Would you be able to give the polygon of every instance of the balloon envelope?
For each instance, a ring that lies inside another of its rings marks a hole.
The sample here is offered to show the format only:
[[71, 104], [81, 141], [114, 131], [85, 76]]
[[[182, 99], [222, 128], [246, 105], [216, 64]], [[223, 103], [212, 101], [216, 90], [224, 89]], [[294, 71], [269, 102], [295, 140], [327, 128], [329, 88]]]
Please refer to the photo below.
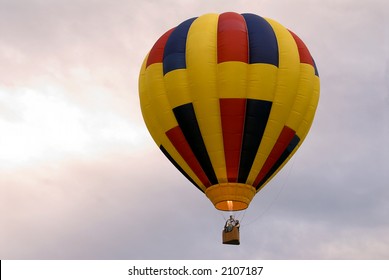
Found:
[[319, 75], [314, 61], [306, 46], [299, 37], [275, 21], [252, 14], [241, 14], [230, 12], [221, 14], [208, 14], [186, 20], [160, 37], [147, 55], [141, 68], [139, 80], [139, 90], [142, 113], [149, 132], [161, 150], [179, 171], [210, 199], [218, 210], [235, 211], [247, 208], [255, 194], [282, 168], [302, 143], [309, 130], [313, 120], [319, 97]]

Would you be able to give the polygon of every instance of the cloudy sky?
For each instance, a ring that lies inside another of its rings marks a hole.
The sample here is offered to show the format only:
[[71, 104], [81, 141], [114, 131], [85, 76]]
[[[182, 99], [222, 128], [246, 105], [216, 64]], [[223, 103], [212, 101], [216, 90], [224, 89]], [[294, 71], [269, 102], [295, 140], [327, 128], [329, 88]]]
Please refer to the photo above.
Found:
[[[255, 1], [251, 0], [94, 0], [0, 0], [0, 259], [389, 259], [389, 112], [389, 2], [385, 0], [294, 0]], [[211, 12], [221, 13], [226, 11], [249, 12], [275, 19], [295, 32], [305, 41], [316, 61], [321, 79], [321, 96], [315, 120], [309, 136], [285, 169], [260, 193], [255, 197], [248, 210], [237, 215], [242, 221], [241, 246], [221, 245], [221, 231], [227, 214], [222, 214], [166, 160], [147, 132], [140, 112], [137, 80], [142, 59], [162, 33], [188, 18]]]

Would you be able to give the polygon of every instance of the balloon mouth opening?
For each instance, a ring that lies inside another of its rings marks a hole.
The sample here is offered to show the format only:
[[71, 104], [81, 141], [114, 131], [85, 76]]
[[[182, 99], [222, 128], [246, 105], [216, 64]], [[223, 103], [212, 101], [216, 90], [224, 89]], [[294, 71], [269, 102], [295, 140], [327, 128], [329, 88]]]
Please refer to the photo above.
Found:
[[229, 200], [225, 201], [222, 201], [215, 204], [215, 208], [221, 211], [238, 211], [245, 210], [248, 206], [248, 204], [244, 202], [240, 201], [236, 201]]
[[251, 201], [256, 193], [256, 189], [250, 185], [239, 183], [223, 183], [214, 185], [206, 189], [205, 194], [211, 201], [214, 204], [215, 208], [221, 211], [238, 211], [246, 209], [249, 205]]

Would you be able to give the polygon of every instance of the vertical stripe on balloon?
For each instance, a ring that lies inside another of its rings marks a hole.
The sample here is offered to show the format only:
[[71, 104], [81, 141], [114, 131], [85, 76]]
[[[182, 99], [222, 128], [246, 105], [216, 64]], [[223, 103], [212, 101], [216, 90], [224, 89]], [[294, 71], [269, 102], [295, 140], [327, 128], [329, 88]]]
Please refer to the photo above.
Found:
[[173, 109], [174, 114], [185, 139], [199, 163], [202, 169], [206, 174], [209, 181], [213, 184], [217, 184], [218, 182], [217, 178], [210, 159], [199, 127], [193, 105], [192, 103], [188, 103], [177, 107]]
[[279, 63], [278, 46], [277, 39], [271, 26], [265, 19], [259, 16], [252, 14], [242, 14], [246, 22], [247, 27], [248, 31], [249, 49], [249, 64], [258, 63], [265, 63], [274, 65], [278, 67]]
[[163, 71], [164, 75], [171, 71], [178, 69], [186, 69], [186, 45], [187, 35], [190, 27], [192, 23], [196, 18], [192, 18], [185, 21], [176, 27], [170, 35], [167, 41], [164, 49], [163, 60]]
[[150, 51], [147, 59], [146, 68], [150, 65], [156, 63], [162, 63], [163, 59], [164, 51], [166, 43], [170, 35], [174, 29], [175, 28], [172, 28], [159, 38]]
[[311, 55], [308, 49], [304, 43], [296, 34], [289, 30], [288, 30], [294, 39], [298, 48], [299, 55], [300, 59], [300, 63], [304, 63], [312, 65], [314, 68], [314, 63]]
[[220, 99], [220, 113], [222, 125], [223, 137], [224, 151], [225, 155], [227, 178], [229, 182], [237, 182], [243, 135], [244, 121], [245, 117], [246, 103], [246, 99], [228, 98]]
[[239, 61], [247, 63], [248, 61], [248, 38], [246, 24], [244, 18], [239, 14], [231, 12], [227, 12], [220, 15], [218, 20], [217, 43], [217, 51], [218, 63], [229, 61]]
[[280, 167], [287, 159], [289, 156], [297, 146], [300, 141], [300, 138], [296, 135], [294, 135], [293, 139], [292, 139], [287, 147], [279, 158], [275, 163], [270, 170], [262, 180], [256, 186], [256, 188], [257, 190], [262, 187], [265, 183]]
[[181, 129], [178, 126], [173, 128], [166, 132], [166, 136], [168, 137], [170, 141], [179, 153], [204, 185], [205, 187], [209, 187], [211, 185], [206, 175], [200, 165], [198, 161], [186, 139]]
[[238, 179], [238, 182], [245, 183], [249, 174], [256, 155], [261, 142], [262, 137], [264, 133], [268, 120], [273, 102], [261, 100], [249, 99], [247, 101], [245, 116], [244, 129], [242, 144], [240, 163]]
[[277, 140], [263, 166], [261, 170], [255, 180], [253, 184], [253, 186], [258, 186], [259, 183], [263, 181], [263, 180], [270, 172], [273, 167], [276, 163], [281, 157], [282, 155], [294, 138], [295, 134], [295, 131], [290, 128], [286, 126], [284, 126]]

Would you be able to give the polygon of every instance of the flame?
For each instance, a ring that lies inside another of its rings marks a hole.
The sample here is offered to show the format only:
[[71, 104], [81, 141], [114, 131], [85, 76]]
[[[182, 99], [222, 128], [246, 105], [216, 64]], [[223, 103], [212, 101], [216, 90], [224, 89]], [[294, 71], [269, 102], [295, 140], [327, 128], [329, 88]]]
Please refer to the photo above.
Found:
[[231, 200], [227, 201], [227, 206], [229, 211], [232, 211], [233, 209], [233, 201], [229, 201]]

